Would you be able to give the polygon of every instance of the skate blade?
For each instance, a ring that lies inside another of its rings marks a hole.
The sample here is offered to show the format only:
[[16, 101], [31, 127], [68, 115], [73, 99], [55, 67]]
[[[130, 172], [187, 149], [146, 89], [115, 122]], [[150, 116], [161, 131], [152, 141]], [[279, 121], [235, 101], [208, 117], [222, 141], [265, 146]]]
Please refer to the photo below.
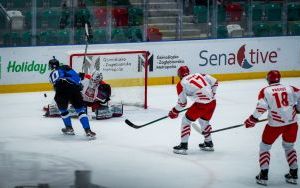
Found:
[[64, 135], [72, 136], [76, 134], [73, 132], [74, 133], [63, 132]]
[[286, 179], [286, 181], [287, 183], [296, 185], [297, 183], [297, 179]]
[[256, 183], [260, 185], [267, 186], [267, 180], [256, 180]]
[[214, 151], [214, 148], [200, 148], [201, 150], [206, 151]]
[[96, 136], [87, 136], [85, 137], [89, 140], [95, 140], [96, 138]]
[[173, 153], [177, 154], [186, 155], [187, 155], [187, 150], [173, 150]]

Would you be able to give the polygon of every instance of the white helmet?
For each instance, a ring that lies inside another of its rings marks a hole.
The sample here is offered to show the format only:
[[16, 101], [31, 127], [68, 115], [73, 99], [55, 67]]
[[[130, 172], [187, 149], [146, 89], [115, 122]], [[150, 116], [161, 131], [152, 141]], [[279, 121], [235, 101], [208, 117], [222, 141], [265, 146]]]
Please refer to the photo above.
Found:
[[95, 83], [98, 83], [102, 81], [103, 79], [102, 73], [96, 70], [96, 72], [95, 70], [92, 74], [91, 81]]

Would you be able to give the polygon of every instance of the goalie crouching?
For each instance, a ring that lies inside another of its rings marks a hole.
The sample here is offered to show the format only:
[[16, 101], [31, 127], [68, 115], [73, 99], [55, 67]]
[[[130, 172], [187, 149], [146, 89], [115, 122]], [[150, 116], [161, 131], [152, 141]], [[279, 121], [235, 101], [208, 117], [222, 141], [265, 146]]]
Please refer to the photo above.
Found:
[[[83, 87], [81, 92], [86, 108], [90, 107], [95, 114], [95, 118], [98, 120], [104, 119], [108, 119], [114, 117], [121, 117], [123, 114], [123, 104], [109, 104], [110, 99], [111, 95], [111, 89], [110, 85], [106, 83], [103, 79], [102, 73], [98, 71], [94, 71], [91, 75], [80, 73], [82, 80], [81, 82]], [[49, 117], [59, 117], [60, 114], [56, 105], [55, 102], [43, 108], [46, 112], [44, 116]], [[68, 110], [71, 115], [75, 110], [71, 105]]]

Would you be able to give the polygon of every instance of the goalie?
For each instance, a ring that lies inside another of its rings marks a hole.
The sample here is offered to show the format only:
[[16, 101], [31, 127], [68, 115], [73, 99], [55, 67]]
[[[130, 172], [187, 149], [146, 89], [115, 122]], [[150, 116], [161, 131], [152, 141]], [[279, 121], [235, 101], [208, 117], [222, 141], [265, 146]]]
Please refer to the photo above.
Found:
[[[111, 94], [111, 89], [110, 85], [103, 81], [102, 73], [98, 71], [94, 71], [91, 75], [80, 73], [81, 80], [82, 86], [82, 92], [81, 90], [82, 95], [86, 108], [90, 107], [95, 114], [95, 118], [98, 120], [104, 119], [108, 119], [114, 117], [121, 117], [123, 114], [123, 104], [115, 104], [109, 105]], [[53, 103], [47, 106], [43, 108], [45, 112], [46, 110], [45, 117], [60, 117], [60, 114], [56, 105], [54, 101]], [[71, 105], [68, 110], [71, 115], [76, 111]]]

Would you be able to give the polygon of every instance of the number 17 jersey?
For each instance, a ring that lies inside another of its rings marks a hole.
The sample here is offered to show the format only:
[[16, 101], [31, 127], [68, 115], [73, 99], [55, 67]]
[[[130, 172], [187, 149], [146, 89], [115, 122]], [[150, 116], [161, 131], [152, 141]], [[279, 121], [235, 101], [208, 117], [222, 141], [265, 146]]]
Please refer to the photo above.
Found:
[[253, 115], [255, 118], [259, 118], [264, 112], [268, 111], [268, 120], [269, 120], [268, 124], [275, 127], [287, 125], [297, 122], [297, 117], [296, 106], [297, 104], [299, 109], [300, 95], [300, 91], [298, 88], [291, 86], [285, 86], [281, 84], [277, 83], [264, 88], [259, 92], [258, 101], [255, 111]]

